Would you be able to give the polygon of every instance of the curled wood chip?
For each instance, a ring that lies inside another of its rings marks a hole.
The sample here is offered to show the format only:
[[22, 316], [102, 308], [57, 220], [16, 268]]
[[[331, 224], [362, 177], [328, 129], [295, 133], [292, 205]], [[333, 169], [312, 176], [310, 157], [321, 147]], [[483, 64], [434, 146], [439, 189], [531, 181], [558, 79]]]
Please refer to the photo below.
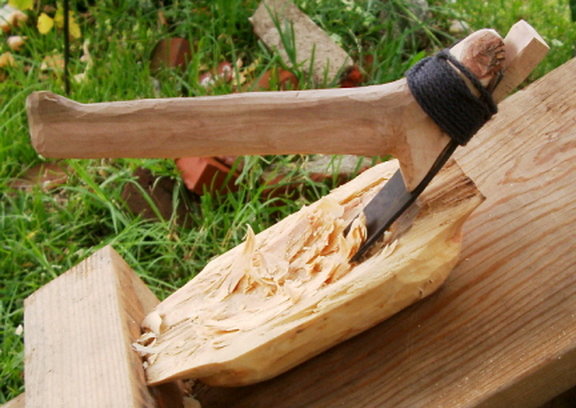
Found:
[[[147, 321], [149, 330], [150, 329], [153, 333], [161, 333], [162, 321], [162, 319], [159, 313], [155, 311], [154, 311], [149, 314]], [[142, 340], [146, 341], [150, 338], [145, 338]]]

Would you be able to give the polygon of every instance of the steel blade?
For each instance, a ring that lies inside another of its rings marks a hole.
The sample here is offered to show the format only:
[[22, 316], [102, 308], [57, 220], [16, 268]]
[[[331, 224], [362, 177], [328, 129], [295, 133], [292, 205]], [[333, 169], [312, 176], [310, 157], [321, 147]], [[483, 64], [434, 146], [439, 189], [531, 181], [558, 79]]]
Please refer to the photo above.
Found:
[[[390, 227], [413, 203], [440, 170], [459, 145], [452, 140], [440, 154], [426, 175], [413, 191], [408, 191], [406, 187], [400, 171], [397, 171], [384, 186], [362, 210], [366, 219], [367, 237], [356, 253], [351, 259], [352, 262], [358, 262], [366, 252], [369, 249], [377, 242]], [[349, 229], [349, 225], [345, 232], [346, 234]]]

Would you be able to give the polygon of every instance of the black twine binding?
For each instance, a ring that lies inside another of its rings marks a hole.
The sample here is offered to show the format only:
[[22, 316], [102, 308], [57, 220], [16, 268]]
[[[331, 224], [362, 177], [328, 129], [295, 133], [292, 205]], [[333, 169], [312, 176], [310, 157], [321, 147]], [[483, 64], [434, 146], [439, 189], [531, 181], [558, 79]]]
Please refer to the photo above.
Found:
[[[488, 89], [481, 84], [477, 77], [447, 51], [443, 50], [432, 57], [425, 58], [406, 72], [407, 81], [411, 92], [421, 107], [436, 123], [447, 134], [460, 145], [465, 145], [480, 128], [497, 112], [497, 108]], [[466, 83], [450, 65], [449, 62], [468, 78], [480, 94], [479, 98], [471, 92]]]

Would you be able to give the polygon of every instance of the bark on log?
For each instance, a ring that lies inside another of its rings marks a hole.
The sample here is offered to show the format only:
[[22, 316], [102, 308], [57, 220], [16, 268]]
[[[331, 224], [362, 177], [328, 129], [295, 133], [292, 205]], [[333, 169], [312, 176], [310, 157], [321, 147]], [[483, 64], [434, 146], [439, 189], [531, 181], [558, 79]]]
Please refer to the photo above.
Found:
[[243, 385], [266, 379], [281, 373], [332, 346], [372, 326], [437, 289], [457, 262], [461, 243], [461, 228], [465, 219], [482, 200], [481, 195], [454, 163], [442, 171], [422, 197], [418, 214], [406, 214], [394, 232], [361, 264], [351, 264], [349, 260], [362, 240], [360, 228], [353, 228], [345, 239], [342, 231], [397, 168], [397, 162], [388, 162], [372, 168], [320, 200], [255, 236], [250, 230], [244, 243], [210, 262], [199, 275], [156, 307], [143, 321], [146, 332], [139, 342], [145, 346], [146, 372], [149, 385], [181, 378], [196, 378], [213, 385]]

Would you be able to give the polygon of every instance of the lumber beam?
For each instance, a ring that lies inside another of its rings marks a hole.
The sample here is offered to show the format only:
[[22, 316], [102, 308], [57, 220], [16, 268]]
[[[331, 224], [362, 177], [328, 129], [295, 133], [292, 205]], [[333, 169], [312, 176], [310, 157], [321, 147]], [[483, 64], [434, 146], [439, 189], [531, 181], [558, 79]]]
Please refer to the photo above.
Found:
[[230, 389], [199, 385], [196, 391], [202, 406], [212, 408], [306, 407], [311, 408], [332, 406], [393, 407], [536, 407], [576, 384], [576, 193], [576, 116], [576, 60], [572, 60], [503, 102], [497, 117], [475, 136], [468, 147], [457, 154], [458, 162], [488, 198], [464, 225], [464, 249], [460, 262], [439, 291], [374, 328], [332, 349], [275, 379], [252, 386]]
[[[163, 407], [163, 401], [174, 397], [166, 396], [163, 389], [156, 390], [158, 405], [146, 384], [141, 362], [136, 352], [132, 348], [132, 344], [140, 334], [139, 324], [146, 313], [159, 302], [156, 297], [112, 248], [108, 245], [62, 275], [47, 284], [28, 297], [25, 302], [25, 372], [26, 408], [56, 407], [111, 408]], [[182, 406], [177, 395], [171, 407]], [[177, 388], [167, 386], [169, 391], [179, 393]]]
[[[250, 19], [256, 34], [267, 47], [279, 53], [284, 63], [288, 66], [294, 64], [298, 67], [304, 67], [309, 68], [317, 83], [330, 82], [338, 79], [346, 69], [353, 65], [353, 60], [329, 35], [316, 24], [290, 0], [263, 0]], [[285, 38], [290, 38], [294, 43], [290, 51], [286, 49]], [[295, 62], [290, 56], [290, 52], [294, 53]]]
[[23, 393], [18, 396], [7, 402], [0, 407], [1, 408], [25, 408], [25, 394]]

